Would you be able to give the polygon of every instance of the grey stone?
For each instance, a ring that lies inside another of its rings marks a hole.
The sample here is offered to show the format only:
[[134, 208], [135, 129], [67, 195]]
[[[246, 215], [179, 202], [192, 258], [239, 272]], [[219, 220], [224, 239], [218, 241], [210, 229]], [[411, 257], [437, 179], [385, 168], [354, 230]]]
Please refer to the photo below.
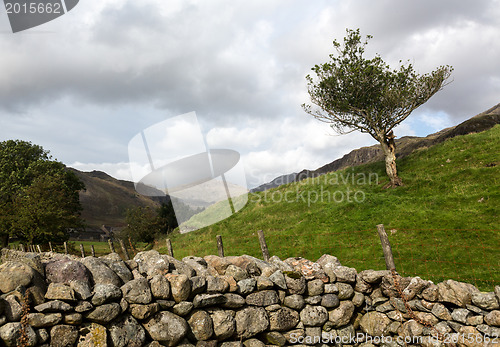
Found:
[[197, 310], [192, 313], [187, 321], [190, 327], [191, 332], [198, 341], [205, 341], [210, 339], [214, 333], [212, 320], [210, 316], [206, 311], [202, 310]]
[[313, 296], [320, 295], [324, 293], [324, 283], [323, 281], [319, 279], [315, 279], [315, 280], [308, 281], [307, 286], [307, 292], [309, 296]]
[[262, 337], [262, 338], [268, 345], [279, 346], [285, 346], [287, 342], [285, 336], [280, 333], [276, 331], [272, 331], [270, 332], [265, 332]]
[[325, 284], [324, 291], [325, 294], [338, 294], [339, 290], [337, 285], [333, 283], [327, 283], [329, 284]]
[[356, 281], [357, 273], [356, 269], [343, 266], [337, 266], [332, 269], [336, 276], [336, 281], [341, 282], [351, 283], [355, 283]]
[[188, 265], [193, 269], [195, 270], [197, 276], [206, 276], [210, 275], [210, 273], [207, 268], [208, 266], [207, 262], [202, 258], [193, 256], [183, 257], [182, 261]]
[[190, 278], [191, 286], [191, 293], [192, 295], [196, 295], [202, 293], [206, 291], [207, 282], [206, 284], [206, 278], [201, 276], [195, 276]]
[[157, 303], [153, 303], [149, 304], [144, 304], [146, 305], [138, 304], [130, 304], [128, 309], [129, 309], [131, 315], [135, 318], [139, 320], [143, 320], [148, 318], [159, 311], [160, 311], [160, 305]]
[[[10, 347], [14, 347], [18, 345], [17, 342], [21, 335], [22, 325], [18, 322], [14, 322], [12, 323], [7, 323], [0, 328], [0, 337], [5, 345], [5, 346]], [[30, 326], [26, 326], [26, 335], [28, 338], [28, 342], [27, 346], [31, 347], [36, 345], [36, 334], [34, 330]]]
[[120, 300], [122, 296], [122, 292], [119, 287], [111, 284], [96, 284], [94, 287], [94, 294], [90, 302], [95, 306], [99, 306], [112, 301], [116, 301]]
[[279, 301], [277, 292], [272, 290], [264, 290], [262, 291], [261, 291], [249, 294], [246, 298], [246, 302], [248, 305], [259, 306], [267, 306], [275, 304], [277, 304]]
[[107, 264], [106, 265], [118, 275], [125, 284], [133, 279], [132, 273], [125, 262], [121, 258], [118, 253], [111, 253], [104, 256], [98, 258]]
[[227, 293], [228, 294], [214, 293], [212, 294], [208, 293], [206, 294], [199, 294], [194, 297], [193, 302], [195, 308], [199, 308], [217, 305], [222, 304], [224, 304], [228, 302], [228, 298], [236, 298], [233, 296], [238, 295]]
[[55, 301], [50, 301], [43, 304], [38, 305], [34, 307], [35, 310], [39, 312], [45, 313], [56, 312], [65, 312], [70, 311], [72, 310], [72, 306], [67, 303], [57, 300], [53, 300]]
[[306, 305], [304, 309], [300, 313], [300, 319], [303, 324], [307, 326], [320, 326], [324, 324], [328, 319], [328, 313], [325, 307], [319, 306]]
[[278, 310], [269, 313], [269, 322], [270, 324], [269, 329], [279, 331], [285, 331], [293, 329], [299, 322], [300, 318], [298, 313], [290, 308], [285, 307]]
[[129, 315], [125, 315], [120, 317], [116, 320], [111, 323], [108, 327], [109, 333], [110, 338], [114, 347], [141, 347], [144, 345], [146, 338], [145, 330], [134, 318]]
[[269, 277], [269, 278], [275, 285], [281, 289], [286, 290], [287, 288], [285, 278], [281, 270], [277, 270], [270, 276]]
[[236, 322], [234, 317], [234, 313], [226, 310], [216, 309], [211, 312], [211, 316], [213, 324], [214, 332], [215, 336], [219, 341], [227, 339], [231, 337], [235, 333], [236, 329]]
[[63, 318], [63, 322], [66, 324], [73, 325], [79, 325], [82, 323], [83, 319], [83, 318], [82, 314], [78, 313], [67, 313], [69, 314], [65, 314]]
[[320, 303], [322, 299], [323, 298], [319, 295], [315, 296], [306, 296], [304, 299], [305, 303], [311, 305], [316, 305]]
[[333, 310], [328, 312], [329, 320], [335, 327], [339, 327], [348, 324], [352, 317], [355, 309], [354, 304], [350, 301], [341, 301], [339, 307]]
[[151, 279], [149, 283], [151, 292], [153, 297], [156, 299], [168, 300], [170, 297], [170, 284], [168, 280], [163, 276], [161, 275], [156, 275], [151, 278]]
[[473, 304], [481, 308], [482, 309], [492, 311], [490, 310], [495, 310], [500, 308], [499, 302], [494, 292], [482, 293], [483, 292], [477, 293], [478, 292], [474, 293], [473, 293], [471, 298]]
[[259, 340], [257, 339], [253, 338], [244, 341], [243, 344], [246, 347], [265, 347], [265, 344]]
[[46, 292], [45, 297], [48, 300], [57, 300], [68, 301], [73, 302], [71, 301], [76, 301], [76, 299], [74, 291], [70, 286], [62, 283], [50, 283]]
[[356, 280], [356, 283], [354, 289], [358, 292], [368, 294], [373, 290], [373, 287], [362, 279], [362, 278], [358, 276]]
[[339, 306], [340, 302], [340, 301], [337, 295], [333, 294], [326, 294], [322, 296], [321, 305], [327, 308], [335, 308]]
[[459, 282], [452, 280], [448, 280], [438, 284], [439, 296], [439, 300], [442, 302], [448, 302], [456, 305], [460, 307], [465, 307], [466, 305], [471, 303], [471, 298], [473, 293], [479, 293], [479, 290], [470, 284]]
[[422, 291], [430, 285], [432, 284], [431, 282], [422, 280], [420, 277], [415, 277], [410, 280], [410, 282], [403, 291], [403, 295], [405, 296], [408, 301], [412, 300], [415, 296], [419, 295]]
[[268, 328], [269, 324], [268, 317], [266, 312], [264, 308], [260, 307], [248, 307], [236, 312], [235, 320], [236, 322], [236, 331], [238, 338], [246, 339], [254, 336], [264, 331]]
[[81, 262], [70, 259], [70, 258], [65, 257], [50, 261], [45, 264], [45, 271], [46, 279], [48, 283], [59, 283], [70, 284], [70, 282], [75, 281], [81, 282], [89, 284], [91, 281], [91, 274], [89, 271]]
[[111, 304], [106, 304], [99, 306], [95, 308], [91, 311], [85, 314], [85, 318], [90, 321], [100, 324], [107, 324], [118, 316], [121, 312], [121, 306], [117, 303], [109, 303]]
[[80, 300], [85, 300], [89, 299], [92, 295], [92, 293], [90, 287], [89, 282], [77, 281], [71, 281], [70, 280], [69, 285], [73, 290], [75, 294], [75, 297]]
[[80, 301], [75, 307], [75, 312], [81, 313], [89, 311], [93, 309], [93, 305], [89, 302], [87, 301]]
[[182, 274], [187, 276], [189, 278], [195, 276], [196, 276], [196, 271], [187, 264], [172, 257], [168, 255], [161, 255], [162, 258], [169, 262], [171, 271], [173, 266], [173, 269], [172, 273]]
[[273, 289], [274, 285], [274, 283], [267, 277], [260, 275], [262, 276], [257, 277], [257, 285], [256, 283], [257, 289], [258, 291], [270, 289]]
[[491, 326], [493, 326], [500, 327], [500, 311], [498, 310], [493, 310], [484, 317], [484, 319], [485, 323]]
[[112, 284], [118, 287], [120, 287], [123, 283], [120, 277], [112, 270], [101, 260], [97, 258], [93, 257], [86, 257], [80, 260], [83, 265], [85, 265], [90, 272], [93, 280], [95, 284]]
[[171, 289], [171, 294], [173, 298], [176, 302], [186, 301], [189, 297], [191, 293], [191, 283], [186, 275], [183, 274], [179, 275], [173, 275], [169, 274], [167, 277], [170, 283]]
[[436, 303], [433, 307], [431, 312], [438, 318], [442, 320], [450, 320], [453, 318], [452, 317], [448, 309], [444, 305], [440, 303]]
[[295, 310], [302, 310], [305, 305], [305, 301], [302, 295], [294, 294], [293, 295], [287, 296], [284, 299], [284, 300], [283, 304], [286, 306]]
[[20, 303], [18, 298], [14, 295], [8, 295], [5, 297], [4, 306], [4, 313], [8, 321], [20, 321], [22, 312], [22, 304]]
[[59, 323], [62, 319], [62, 314], [60, 313], [42, 314], [44, 313], [29, 313], [27, 316], [28, 324], [34, 328], [39, 328], [50, 327], [55, 325]]
[[228, 293], [224, 294], [224, 299], [222, 303], [222, 307], [232, 309], [241, 308], [245, 303], [245, 299], [241, 296], [237, 294], [231, 293]]
[[285, 272], [289, 272], [293, 271], [293, 267], [283, 261], [278, 257], [276, 256], [272, 256], [269, 260], [269, 262], [277, 266], [280, 271]]
[[140, 279], [135, 279], [126, 283], [121, 287], [121, 291], [123, 295], [123, 297], [128, 303], [133, 304], [149, 304], [152, 300], [152, 295], [148, 280], [144, 278]]
[[296, 294], [302, 295], [305, 293], [306, 289], [306, 279], [301, 274], [296, 272], [291, 272], [293, 273], [285, 273], [285, 279], [287, 288], [287, 292], [291, 295]]
[[225, 275], [231, 276], [237, 281], [239, 281], [245, 279], [249, 277], [248, 273], [243, 269], [239, 267], [232, 264], [228, 266], [225, 271]]
[[172, 311], [174, 313], [178, 315], [179, 316], [185, 316], [191, 312], [194, 307], [194, 304], [188, 301], [183, 301], [173, 306]]
[[355, 306], [355, 307], [359, 308], [360, 307], [364, 304], [365, 300], [365, 296], [361, 293], [357, 292], [355, 292], [353, 297], [351, 300]]
[[27, 287], [31, 283], [35, 276], [36, 271], [28, 265], [21, 262], [8, 261], [0, 265], [0, 291], [5, 294], [14, 290], [19, 286]]
[[107, 329], [102, 325], [95, 323], [85, 323], [80, 326], [78, 332], [80, 337], [78, 341], [78, 347], [86, 347], [107, 346]]
[[354, 290], [352, 286], [350, 284], [346, 283], [337, 283], [339, 290], [338, 296], [340, 300], [345, 300], [350, 299], [352, 298], [354, 294]]
[[138, 266], [137, 269], [140, 273], [146, 275], [149, 279], [157, 275], [164, 275], [168, 273], [170, 265], [167, 259], [161, 255], [155, 250], [146, 251], [137, 253], [134, 259]]
[[423, 290], [421, 294], [423, 299], [433, 302], [438, 301], [439, 297], [439, 289], [437, 285], [433, 284], [432, 284]]
[[49, 340], [50, 336], [49, 332], [45, 329], [41, 328], [43, 329], [39, 329], [35, 330], [37, 341], [38, 344], [43, 344], [47, 342]]
[[207, 285], [205, 290], [209, 293], [224, 293], [228, 291], [229, 285], [224, 279], [220, 277], [208, 276], [206, 278]]
[[239, 293], [245, 295], [249, 294], [253, 292], [256, 286], [256, 280], [253, 278], [249, 278], [237, 282], [238, 290]]
[[203, 258], [209, 266], [213, 267], [217, 272], [220, 275], [224, 275], [225, 271], [230, 264], [231, 266], [231, 264], [227, 258], [223, 258], [213, 255], [208, 255]]
[[160, 342], [162, 345], [173, 346], [177, 345], [186, 335], [189, 329], [189, 327], [186, 321], [180, 317], [168, 311], [161, 311], [145, 322], [143, 325], [153, 340]]
[[64, 347], [68, 347], [73, 346], [76, 342], [78, 338], [79, 333], [77, 328], [73, 326], [69, 325], [57, 325], [52, 328], [50, 332], [51, 340], [50, 345], [53, 346]]

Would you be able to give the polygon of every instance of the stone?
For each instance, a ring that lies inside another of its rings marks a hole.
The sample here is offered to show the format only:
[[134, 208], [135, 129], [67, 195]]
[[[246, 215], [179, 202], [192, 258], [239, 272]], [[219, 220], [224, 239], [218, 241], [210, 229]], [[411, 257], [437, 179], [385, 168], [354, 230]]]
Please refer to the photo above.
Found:
[[356, 282], [357, 274], [357, 273], [356, 269], [343, 266], [337, 266], [332, 269], [336, 276], [336, 282], [354, 283]]
[[118, 287], [120, 287], [123, 283], [120, 277], [112, 270], [107, 266], [105, 262], [97, 258], [89, 256], [91, 257], [86, 257], [80, 260], [83, 265], [90, 271], [94, 284], [112, 284]]
[[410, 280], [410, 282], [402, 292], [408, 301], [412, 300], [415, 296], [419, 295], [422, 291], [430, 285], [431, 285], [431, 282], [422, 280], [420, 277], [415, 277]]
[[210, 316], [206, 311], [202, 310], [197, 310], [192, 313], [187, 321], [190, 327], [191, 332], [198, 341], [205, 341], [210, 339], [214, 333], [212, 320]]
[[95, 323], [84, 323], [79, 329], [79, 338], [78, 342], [77, 347], [86, 347], [107, 346], [107, 329], [103, 326], [99, 324]]
[[190, 278], [191, 286], [191, 293], [192, 295], [196, 295], [202, 293], [206, 291], [207, 282], [206, 284], [206, 277], [199, 276], [195, 276]]
[[432, 302], [438, 301], [439, 297], [439, 289], [437, 285], [433, 284], [432, 284], [423, 290], [421, 294], [423, 299]]
[[340, 302], [340, 301], [337, 295], [333, 294], [326, 294], [322, 296], [321, 305], [322, 306], [330, 309], [331, 308], [335, 308], [339, 306]]
[[318, 296], [306, 296], [304, 299], [305, 303], [311, 305], [317, 305], [321, 302], [322, 298], [320, 295], [316, 295]]
[[41, 328], [50, 327], [58, 324], [62, 319], [62, 314], [60, 313], [42, 314], [44, 313], [29, 313], [27, 316], [27, 320], [29, 325], [34, 328]]
[[272, 256], [269, 260], [270, 263], [273, 264], [278, 267], [279, 270], [283, 272], [289, 272], [293, 271], [293, 267], [289, 265], [276, 256]]
[[148, 281], [145, 277], [141, 279], [135, 279], [128, 282], [121, 287], [121, 291], [123, 295], [123, 297], [128, 303], [133, 304], [149, 304], [152, 300], [152, 293]]
[[454, 309], [451, 314], [452, 319], [457, 322], [465, 324], [467, 323], [467, 318], [470, 314], [470, 311], [466, 309], [462, 308], [457, 308], [459, 309]]
[[106, 304], [96, 307], [92, 311], [85, 313], [85, 318], [90, 321], [100, 324], [107, 324], [118, 316], [121, 312], [121, 306], [117, 303], [109, 303], [111, 304]]
[[471, 316], [467, 317], [466, 322], [467, 325], [476, 326], [482, 324], [483, 324], [484, 320], [483, 316], [479, 315], [475, 315], [477, 316]]
[[280, 333], [276, 331], [270, 331], [272, 332], [267, 332], [263, 334], [262, 339], [268, 344], [266, 345], [281, 346], [285, 346], [287, 341], [285, 337]]
[[351, 300], [355, 306], [357, 308], [362, 307], [365, 301], [365, 297], [362, 293], [356, 292], [355, 292], [353, 297]]
[[269, 313], [269, 322], [270, 324], [269, 329], [279, 331], [287, 331], [292, 329], [299, 323], [300, 319], [299, 314], [295, 311], [286, 307], [284, 307]]
[[83, 319], [83, 318], [82, 314], [78, 313], [67, 313], [69, 314], [65, 314], [63, 318], [63, 322], [66, 324], [73, 325], [79, 325], [82, 323]]
[[86, 283], [91, 283], [91, 274], [89, 271], [81, 262], [73, 260], [67, 257], [63, 257], [58, 259], [52, 260], [45, 264], [45, 273], [46, 279], [48, 283], [59, 283], [70, 284], [70, 282], [75, 281]]
[[418, 311], [414, 311], [414, 315], [417, 317], [419, 322], [423, 322], [428, 323], [428, 324], [433, 326], [437, 324], [440, 321], [431, 313], [424, 312]]
[[248, 307], [236, 312], [235, 318], [236, 324], [236, 333], [239, 339], [240, 338], [246, 339], [254, 336], [264, 331], [268, 328], [269, 324], [268, 317], [266, 312], [264, 308], [260, 307]]
[[284, 299], [284, 300], [283, 304], [286, 306], [295, 310], [302, 310], [305, 305], [305, 301], [302, 295], [294, 294], [293, 295], [287, 296]]
[[292, 258], [285, 259], [285, 263], [289, 264], [293, 269], [301, 274], [305, 279], [310, 280], [317, 278], [317, 279], [321, 279], [324, 283], [328, 283], [330, 279], [329, 278], [323, 269], [320, 264], [311, 261], [300, 257], [296, 257]]
[[270, 289], [273, 289], [274, 285], [274, 283], [267, 277], [260, 275], [262, 276], [257, 277], [257, 282], [256, 286], [258, 291]]
[[285, 275], [285, 280], [287, 288], [287, 293], [291, 295], [296, 294], [302, 295], [305, 293], [306, 289], [306, 279], [300, 273], [294, 272], [287, 272], [289, 273], [284, 273]]
[[324, 293], [324, 287], [325, 283], [321, 280], [320, 279], [316, 279], [314, 280], [308, 281], [307, 286], [307, 292], [309, 296], [313, 296], [320, 295]]
[[156, 275], [166, 275], [169, 271], [170, 265], [167, 259], [161, 255], [155, 250], [146, 251], [137, 253], [133, 260], [138, 264], [137, 268], [138, 272], [150, 278], [154, 277]]
[[[390, 273], [382, 278], [381, 285], [380, 283], [380, 288], [384, 296], [390, 298], [395, 297], [399, 297], [399, 291], [401, 291], [409, 285], [411, 278], [409, 277], [402, 277], [396, 273], [394, 276]], [[396, 283], [395, 281], [396, 278]]]
[[466, 304], [471, 304], [472, 293], [479, 293], [479, 290], [470, 284], [459, 282], [452, 280], [448, 280], [438, 284], [439, 296], [439, 301], [451, 303], [464, 308], [466, 307]]
[[237, 281], [239, 281], [245, 279], [249, 277], [248, 273], [243, 269], [239, 267], [232, 264], [231, 264], [226, 268], [225, 273], [226, 276], [231, 276]]
[[363, 270], [365, 271], [361, 271], [358, 275], [361, 279], [369, 284], [376, 284], [380, 283], [383, 277], [391, 274], [392, 273], [388, 270], [377, 270], [379, 271], [373, 270]]
[[31, 283], [35, 276], [36, 271], [32, 268], [26, 264], [20, 262], [8, 261], [0, 265], [0, 292], [5, 293], [11, 292], [20, 286], [28, 287]]
[[[463, 339], [459, 345], [461, 346], [472, 347], [483, 347], [489, 345], [488, 343], [485, 343], [483, 335], [474, 327], [470, 326], [465, 326], [459, 329], [459, 335], [464, 338]], [[496, 339], [497, 344], [498, 343], [498, 339]]]
[[424, 330], [424, 326], [412, 319], [402, 324], [402, 326], [400, 335], [405, 336], [415, 337], [416, 336], [422, 336], [423, 330]]
[[114, 252], [115, 253], [110, 253], [106, 255], [98, 258], [101, 260], [112, 270], [119, 276], [124, 284], [133, 279], [132, 273], [125, 262], [121, 258], [118, 253]]
[[217, 340], [221, 341], [229, 338], [235, 333], [236, 329], [236, 322], [234, 317], [234, 313], [230, 311], [220, 309], [216, 309], [211, 312], [211, 316], [213, 324], [214, 333]]
[[187, 264], [172, 257], [168, 255], [161, 255], [161, 257], [167, 261], [170, 265], [170, 269], [172, 273], [177, 274], [181, 274], [185, 275], [189, 278], [195, 276], [196, 276], [196, 271]]
[[259, 340], [257, 339], [253, 338], [244, 341], [243, 344], [246, 347], [265, 347], [265, 344]]
[[157, 303], [152, 303], [150, 304], [144, 304], [146, 305], [138, 304], [130, 304], [128, 309], [129, 309], [131, 315], [135, 318], [139, 320], [143, 320], [148, 318], [159, 311], [161, 306]]
[[209, 271], [208, 270], [208, 265], [206, 261], [203, 258], [194, 256], [183, 257], [182, 262], [183, 262], [191, 267], [196, 272], [196, 276], [206, 276], [211, 275]]
[[431, 311], [436, 317], [442, 320], [450, 320], [453, 318], [452, 317], [448, 309], [444, 305], [440, 303], [436, 303], [433, 307]]
[[70, 311], [72, 310], [72, 306], [67, 303], [57, 300], [53, 300], [55, 301], [51, 301], [35, 306], [34, 308], [36, 311], [44, 313], [57, 312], [65, 312]]
[[249, 294], [253, 292], [256, 286], [256, 280], [253, 278], [249, 278], [237, 282], [238, 288], [238, 292], [241, 294], [245, 295]]
[[73, 302], [71, 301], [76, 301], [76, 299], [74, 291], [70, 286], [62, 283], [50, 283], [46, 292], [45, 297], [48, 300], [57, 300], [68, 301]]
[[174, 313], [178, 315], [179, 316], [185, 316], [191, 312], [194, 307], [194, 304], [188, 301], [183, 301], [173, 306], [172, 311]]
[[90, 287], [89, 282], [77, 281], [71, 281], [70, 280], [69, 285], [73, 290], [75, 294], [75, 297], [79, 300], [85, 300], [89, 299], [92, 295], [92, 293]]
[[372, 293], [373, 287], [358, 276], [356, 280], [356, 281], [354, 289], [357, 292], [368, 294]]
[[347, 300], [352, 298], [354, 294], [354, 290], [352, 286], [350, 284], [346, 283], [337, 283], [337, 284], [339, 291], [337, 295], [340, 300]]
[[490, 310], [495, 310], [500, 308], [499, 302], [494, 292], [485, 293], [479, 292], [481, 293], [478, 293], [477, 292], [472, 294], [471, 299], [473, 304], [481, 308], [482, 309], [492, 311]]
[[199, 308], [218, 305], [223, 304], [228, 304], [228, 298], [234, 299], [236, 295], [236, 297], [241, 297], [235, 294], [227, 294], [215, 293], [211, 294], [207, 293], [208, 294], [199, 294], [194, 297], [193, 302], [195, 308]]
[[319, 306], [306, 305], [304, 309], [300, 313], [300, 319], [303, 324], [307, 326], [320, 326], [324, 324], [328, 319], [328, 313], [325, 307]]
[[248, 305], [259, 306], [267, 306], [275, 304], [277, 304], [279, 301], [277, 292], [272, 290], [264, 290], [262, 291], [261, 291], [249, 294], [246, 298], [246, 302]]
[[220, 278], [227, 282], [228, 286], [228, 291], [231, 292], [237, 292], [238, 290], [238, 286], [236, 280], [231, 276], [223, 275], [225, 276], [220, 276]]
[[87, 301], [80, 301], [75, 307], [75, 312], [81, 313], [89, 311], [93, 309], [93, 305], [89, 302]]
[[232, 309], [241, 308], [245, 303], [245, 299], [241, 296], [237, 294], [231, 293], [227, 293], [223, 295], [224, 299], [222, 303], [222, 307]]
[[329, 284], [325, 284], [324, 291], [325, 294], [338, 294], [339, 290], [337, 285], [333, 283], [327, 283]]
[[493, 326], [500, 327], [500, 311], [498, 310], [494, 310], [487, 314], [484, 318], [485, 323], [491, 326]]
[[131, 315], [125, 315], [120, 317], [116, 320], [111, 323], [108, 327], [109, 333], [110, 338], [114, 347], [142, 347], [146, 339], [146, 334], [144, 329]]
[[217, 272], [220, 275], [224, 275], [227, 268], [231, 264], [228, 259], [219, 257], [214, 255], [208, 255], [203, 258], [209, 266], [213, 267]]
[[112, 301], [116, 301], [120, 300], [122, 296], [122, 292], [119, 287], [111, 284], [96, 284], [94, 287], [94, 294], [90, 302], [95, 306], [99, 306]]
[[50, 345], [53, 346], [68, 347], [72, 346], [76, 343], [79, 334], [78, 330], [75, 326], [67, 325], [55, 325], [50, 331], [50, 341], [51, 339]]
[[[22, 325], [18, 322], [13, 322], [11, 323], [7, 323], [0, 328], [0, 337], [5, 345], [5, 346], [9, 347], [13, 347], [18, 346], [17, 342], [21, 335]], [[35, 346], [37, 341], [37, 337], [35, 332], [31, 326], [27, 326], [25, 332], [26, 330], [26, 336], [28, 337], [27, 346], [32, 347], [30, 346]]]
[[186, 275], [183, 274], [179, 275], [168, 274], [166, 279], [170, 282], [171, 290], [171, 294], [173, 298], [176, 302], [186, 301], [189, 297], [191, 293], [191, 283]]
[[269, 278], [275, 285], [281, 289], [286, 290], [287, 288], [285, 278], [281, 270], [277, 270], [270, 276], [269, 277]]
[[305, 338], [305, 330], [303, 329], [295, 329], [283, 333], [288, 343], [292, 345], [295, 344], [299, 343], [299, 341], [303, 341]]
[[229, 284], [222, 278], [221, 277], [207, 276], [206, 279], [206, 283], [207, 283], [206, 287], [206, 291], [209, 293], [223, 293], [227, 292], [229, 288]]
[[350, 301], [341, 301], [337, 308], [328, 312], [329, 320], [335, 327], [339, 327], [348, 324], [352, 317], [354, 312], [355, 308], [354, 304]]
[[163, 345], [174, 346], [178, 344], [186, 335], [189, 329], [187, 322], [182, 318], [168, 311], [161, 311], [152, 317], [143, 324], [144, 327], [153, 340], [157, 341]]
[[39, 344], [43, 344], [47, 342], [49, 340], [50, 336], [49, 332], [45, 329], [41, 328], [43, 329], [37, 329], [35, 332], [38, 345]]
[[22, 313], [22, 304], [20, 303], [18, 298], [14, 295], [9, 295], [5, 297], [4, 306], [4, 313], [8, 321], [20, 321]]

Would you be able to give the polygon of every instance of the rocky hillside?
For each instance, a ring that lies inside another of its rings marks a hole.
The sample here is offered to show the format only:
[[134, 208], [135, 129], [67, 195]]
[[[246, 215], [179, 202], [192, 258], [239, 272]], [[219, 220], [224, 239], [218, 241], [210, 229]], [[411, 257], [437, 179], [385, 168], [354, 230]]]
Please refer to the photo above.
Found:
[[[427, 148], [459, 135], [463, 135], [471, 133], [485, 131], [500, 123], [500, 103], [490, 109], [471, 118], [463, 122], [456, 126], [444, 129], [436, 133], [423, 137], [406, 136], [395, 140], [396, 144], [396, 154], [397, 158], [402, 158], [421, 148]], [[280, 186], [280, 185], [302, 180], [309, 177], [316, 177], [323, 174], [351, 167], [384, 160], [383, 154], [379, 144], [354, 150], [340, 158], [315, 170], [302, 170], [301, 172], [280, 176], [270, 182], [253, 189], [254, 192], [263, 191]]]

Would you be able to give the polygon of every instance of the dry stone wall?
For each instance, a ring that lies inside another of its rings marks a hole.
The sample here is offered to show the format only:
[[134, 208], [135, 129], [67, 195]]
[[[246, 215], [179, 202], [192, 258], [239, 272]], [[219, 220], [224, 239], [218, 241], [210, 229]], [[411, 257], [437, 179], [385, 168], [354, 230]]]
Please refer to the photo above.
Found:
[[82, 259], [50, 253], [40, 254], [3, 250], [0, 268], [0, 339], [4, 346], [17, 346], [21, 338], [24, 346], [229, 346], [300, 345], [389, 346], [419, 345], [430, 346], [453, 345], [462, 346], [500, 346], [500, 286], [495, 287], [495, 292], [483, 293], [472, 285], [451, 280], [436, 284], [418, 278], [402, 277], [388, 271], [365, 270], [358, 273], [355, 269], [343, 266], [335, 256], [324, 255], [315, 262], [300, 258], [281, 259], [273, 256], [268, 263], [246, 255], [234, 257], [187, 257], [181, 261], [154, 251], [141, 252], [129, 261], [123, 261], [116, 252], [100, 258], [88, 257]]

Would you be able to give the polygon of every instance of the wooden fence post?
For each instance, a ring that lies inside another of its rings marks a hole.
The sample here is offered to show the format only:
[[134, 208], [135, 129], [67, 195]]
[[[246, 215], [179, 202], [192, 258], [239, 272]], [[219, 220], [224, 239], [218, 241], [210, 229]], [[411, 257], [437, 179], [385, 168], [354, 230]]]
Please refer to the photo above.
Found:
[[379, 224], [378, 226], [377, 224], [377, 231], [379, 235], [385, 260], [387, 270], [396, 270], [394, 260], [390, 243], [383, 224]]
[[68, 249], [67, 242], [64, 242], [64, 248], [65, 254], [68, 254]]
[[81, 254], [82, 258], [85, 258], [85, 253], [83, 244], [78, 245], [80, 246]]
[[130, 260], [130, 257], [126, 247], [125, 246], [124, 241], [121, 239], [119, 239], [119, 243], [123, 252], [124, 256], [126, 260]]
[[115, 253], [115, 249], [113, 243], [114, 242], [110, 239], [108, 239], [108, 242], [110, 250], [112, 253]]
[[166, 240], [167, 250], [169, 256], [174, 257], [173, 249], [172, 246], [171, 241], [168, 237]]
[[221, 234], [216, 236], [217, 242], [218, 253], [219, 257], [223, 258], [224, 256], [224, 252], [222, 238]]
[[24, 244], [20, 243], [19, 246], [20, 246], [20, 250], [23, 252], [25, 252], [25, 248]]
[[53, 248], [51, 243], [49, 240], [49, 244], [48, 242], [49, 246], [50, 252], [53, 252]]
[[95, 250], [93, 244], [91, 244], [91, 253], [92, 257], [95, 257]]
[[258, 233], [258, 237], [259, 239], [260, 245], [262, 252], [264, 261], [268, 262], [270, 257], [270, 256], [266, 241], [265, 240], [264, 234], [262, 230], [260, 230], [256, 233]]
[[37, 245], [37, 249], [38, 253], [42, 253], [40, 246], [41, 245]]

